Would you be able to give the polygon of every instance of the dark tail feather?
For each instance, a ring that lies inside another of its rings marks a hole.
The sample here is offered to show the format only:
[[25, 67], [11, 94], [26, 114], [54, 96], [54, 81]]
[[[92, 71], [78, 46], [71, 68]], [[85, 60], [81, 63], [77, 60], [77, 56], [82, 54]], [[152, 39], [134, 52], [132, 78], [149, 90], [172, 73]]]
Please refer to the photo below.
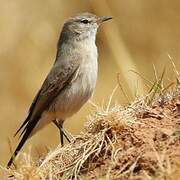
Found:
[[10, 167], [13, 162], [15, 157], [16, 157], [18, 153], [21, 149], [25, 143], [32, 131], [36, 125], [39, 119], [39, 117], [35, 118], [33, 121], [29, 121], [24, 130], [24, 134], [21, 140], [13, 154], [10, 159], [7, 165], [7, 167]]
[[[28, 115], [23, 123], [20, 127], [16, 132], [14, 135], [14, 138], [23, 128], [23, 127], [27, 125], [29, 121], [29, 120], [32, 116], [35, 105], [36, 104], [41, 91], [39, 91], [35, 97], [31, 106], [29, 110], [29, 111]], [[20, 136], [21, 138], [22, 133]]]
[[[26, 119], [20, 127], [16, 132], [14, 135], [14, 137], [21, 131], [24, 126], [26, 126], [26, 125], [28, 122], [31, 116], [31, 114], [29, 114]], [[21, 137], [21, 136], [20, 135], [20, 137]]]
[[10, 167], [13, 162], [15, 157], [16, 157], [18, 153], [21, 149], [26, 141], [30, 133], [28, 133], [26, 132], [20, 142], [13, 154], [10, 159], [7, 165], [7, 167]]

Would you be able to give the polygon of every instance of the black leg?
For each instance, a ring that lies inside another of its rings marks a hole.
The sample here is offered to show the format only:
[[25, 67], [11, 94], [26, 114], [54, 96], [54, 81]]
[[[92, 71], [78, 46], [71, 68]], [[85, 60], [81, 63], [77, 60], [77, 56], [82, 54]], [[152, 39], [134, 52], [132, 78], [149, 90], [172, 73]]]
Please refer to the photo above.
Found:
[[66, 131], [64, 129], [62, 125], [61, 128], [62, 135], [64, 135], [64, 136], [70, 144], [70, 142], [71, 142], [68, 136]]
[[62, 126], [61, 125], [59, 130], [60, 132], [60, 136], [61, 146], [64, 146], [64, 139], [62, 130]]
[[56, 120], [53, 121], [53, 122], [56, 126], [56, 128], [57, 126], [60, 132], [60, 139], [62, 147], [64, 144], [64, 138], [62, 137], [65, 137], [69, 143], [70, 141], [70, 140], [67, 135], [67, 134], [64, 129], [62, 124], [61, 124]]

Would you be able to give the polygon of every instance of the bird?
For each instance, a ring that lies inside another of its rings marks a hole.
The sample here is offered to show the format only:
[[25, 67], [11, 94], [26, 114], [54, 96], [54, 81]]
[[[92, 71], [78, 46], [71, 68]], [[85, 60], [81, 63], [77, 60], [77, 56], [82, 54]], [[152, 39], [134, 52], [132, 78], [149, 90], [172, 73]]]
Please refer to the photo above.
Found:
[[84, 12], [66, 20], [62, 28], [57, 45], [57, 51], [55, 61], [50, 71], [33, 101], [29, 109], [27, 117], [17, 131], [14, 136], [19, 135], [21, 139], [10, 159], [7, 164], [7, 168], [11, 166], [15, 158], [27, 140], [33, 136], [34, 134], [47, 125], [52, 122], [59, 128], [61, 145], [64, 146], [64, 136], [70, 143], [70, 140], [63, 126], [64, 121], [79, 111], [81, 107], [85, 104], [92, 95], [95, 89], [98, 72], [98, 55], [96, 43], [96, 36], [98, 28], [102, 23], [111, 19], [111, 16], [98, 16], [92, 13]]

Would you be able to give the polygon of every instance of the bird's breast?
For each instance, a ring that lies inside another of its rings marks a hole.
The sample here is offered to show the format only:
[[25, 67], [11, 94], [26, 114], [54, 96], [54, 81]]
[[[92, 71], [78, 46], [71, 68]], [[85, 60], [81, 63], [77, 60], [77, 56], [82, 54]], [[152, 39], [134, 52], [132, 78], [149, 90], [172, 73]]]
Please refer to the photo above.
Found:
[[78, 69], [76, 73], [75, 77], [65, 90], [59, 95], [55, 104], [55, 110], [58, 115], [58, 117], [64, 118], [64, 119], [70, 116], [71, 116], [79, 110], [83, 105], [92, 95], [94, 91], [96, 83], [97, 77], [98, 66], [97, 59], [97, 49], [95, 45], [94, 47], [89, 49], [89, 48], [84, 47], [82, 55], [82, 60]]
[[97, 78], [98, 67], [97, 62], [97, 48], [93, 46], [91, 47], [93, 48], [89, 48], [85, 49], [84, 47], [84, 52], [81, 65], [80, 66], [79, 73], [79, 77], [82, 84], [83, 89], [89, 91], [93, 91], [95, 87]]
[[71, 83], [72, 85], [72, 87], [70, 88], [74, 89], [74, 95], [78, 97], [79, 99], [79, 101], [86, 102], [92, 95], [94, 91], [96, 85], [98, 68], [97, 57], [97, 49], [95, 45], [94, 47], [90, 48], [88, 47], [87, 49], [85, 46], [83, 50], [82, 61], [78, 70], [77, 73], [76, 79]]

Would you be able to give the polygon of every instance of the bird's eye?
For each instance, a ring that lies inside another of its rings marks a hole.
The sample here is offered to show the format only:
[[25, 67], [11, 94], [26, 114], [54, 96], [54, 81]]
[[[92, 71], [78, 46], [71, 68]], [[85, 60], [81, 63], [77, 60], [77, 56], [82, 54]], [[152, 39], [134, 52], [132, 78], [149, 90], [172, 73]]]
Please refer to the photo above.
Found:
[[83, 20], [81, 20], [82, 23], [87, 24], [90, 22], [86, 19]]

